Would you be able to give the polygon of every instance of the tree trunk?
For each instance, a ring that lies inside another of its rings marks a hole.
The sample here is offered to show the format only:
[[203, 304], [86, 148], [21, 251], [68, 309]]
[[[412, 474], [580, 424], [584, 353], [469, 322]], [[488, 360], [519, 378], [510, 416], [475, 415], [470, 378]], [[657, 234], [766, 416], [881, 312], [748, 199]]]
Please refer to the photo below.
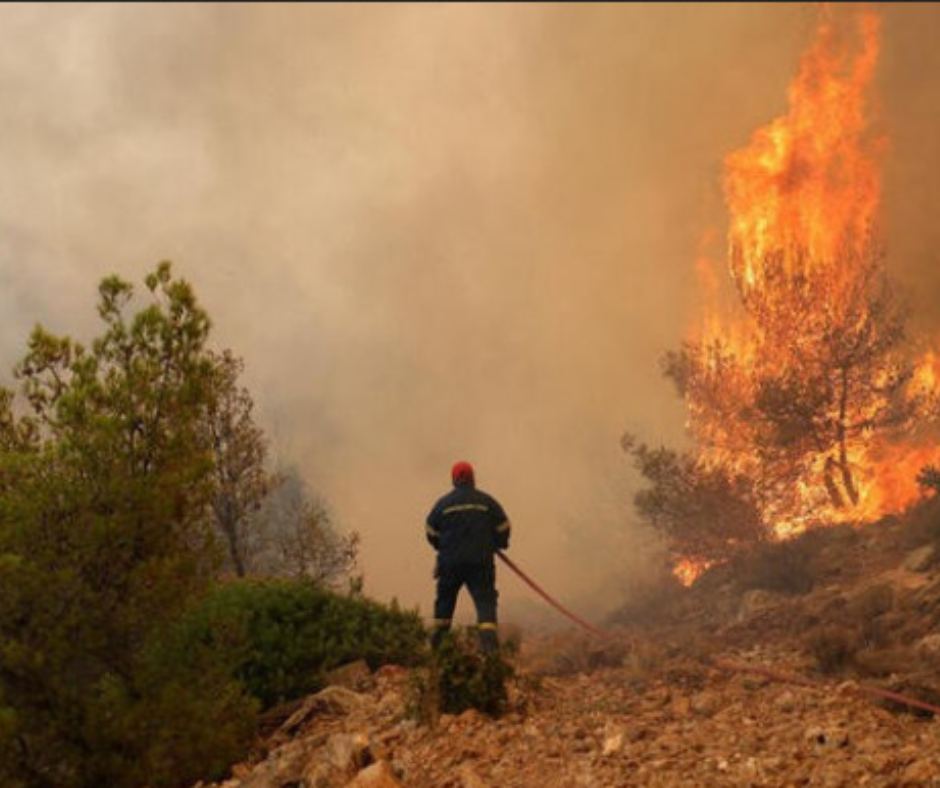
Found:
[[847, 442], [848, 437], [846, 428], [849, 390], [848, 367], [843, 367], [841, 371], [841, 378], [840, 407], [838, 424], [839, 468], [841, 472], [843, 487], [852, 505], [857, 505], [859, 500], [859, 493], [849, 464]]
[[840, 372], [839, 410], [836, 425], [836, 440], [838, 460], [831, 455], [826, 458], [824, 473], [824, 483], [831, 502], [838, 509], [843, 509], [850, 501], [853, 506], [859, 502], [859, 492], [851, 468], [848, 455], [848, 439], [847, 418], [849, 391], [848, 368], [844, 366]]
[[242, 554], [242, 547], [239, 542], [238, 519], [234, 514], [232, 502], [227, 495], [223, 493], [220, 501], [217, 502], [216, 512], [218, 521], [225, 536], [228, 545], [230, 557], [237, 576], [240, 578], [245, 576], [245, 565]]
[[846, 503], [834, 477], [837, 465], [830, 455], [826, 460], [824, 472], [824, 481], [831, 503], [838, 509], [844, 508]]

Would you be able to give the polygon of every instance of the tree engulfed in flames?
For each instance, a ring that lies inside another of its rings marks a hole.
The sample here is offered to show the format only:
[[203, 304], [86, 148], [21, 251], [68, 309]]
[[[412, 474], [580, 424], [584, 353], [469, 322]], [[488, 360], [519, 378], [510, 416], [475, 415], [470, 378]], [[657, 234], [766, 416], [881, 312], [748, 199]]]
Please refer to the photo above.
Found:
[[[700, 272], [710, 297], [702, 330], [665, 364], [689, 403], [689, 425], [700, 463], [723, 467], [754, 480], [763, 518], [779, 538], [821, 523], [870, 520], [908, 505], [918, 497], [917, 471], [937, 458], [937, 450], [926, 444], [926, 432], [937, 423], [937, 388], [940, 366], [933, 354], [916, 361], [913, 344], [906, 335], [903, 308], [886, 275], [878, 230], [881, 140], [871, 132], [867, 100], [879, 52], [879, 19], [872, 10], [855, 11], [847, 25], [825, 18], [788, 91], [789, 112], [755, 133], [749, 145], [727, 157], [725, 189], [729, 214], [729, 284], [721, 307], [721, 280], [712, 266], [700, 262]], [[694, 579], [695, 567], [682, 564], [686, 579]]]

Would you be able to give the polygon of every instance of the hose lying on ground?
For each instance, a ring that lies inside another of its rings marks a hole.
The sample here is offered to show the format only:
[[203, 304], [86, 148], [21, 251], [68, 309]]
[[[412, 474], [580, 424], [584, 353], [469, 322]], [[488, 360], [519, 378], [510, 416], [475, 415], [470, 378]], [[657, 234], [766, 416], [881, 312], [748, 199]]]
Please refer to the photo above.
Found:
[[567, 609], [551, 596], [546, 591], [527, 575], [509, 558], [501, 551], [496, 551], [497, 556], [516, 574], [529, 586], [555, 609], [596, 637], [606, 640], [612, 639], [613, 635], [597, 628]]
[[[793, 674], [788, 674], [761, 667], [743, 665], [720, 660], [710, 662], [716, 668], [730, 672], [758, 674], [775, 681], [793, 684], [827, 692], [836, 693], [845, 691], [846, 685], [837, 687], [819, 682]], [[615, 636], [594, 626], [567, 609], [520, 569], [512, 560], [501, 551], [497, 551], [497, 556], [518, 576], [549, 604], [562, 614], [594, 636], [604, 640], [613, 640]], [[848, 689], [854, 694], [878, 697], [940, 716], [940, 707], [885, 689], [862, 685], [852, 685]]]

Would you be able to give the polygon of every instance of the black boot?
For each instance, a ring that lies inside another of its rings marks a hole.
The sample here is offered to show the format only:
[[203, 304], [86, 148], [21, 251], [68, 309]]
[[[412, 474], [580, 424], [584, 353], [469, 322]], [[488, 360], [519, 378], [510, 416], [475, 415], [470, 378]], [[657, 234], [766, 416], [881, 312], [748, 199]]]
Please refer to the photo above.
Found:
[[497, 630], [495, 624], [488, 623], [479, 625], [479, 642], [481, 651], [487, 654], [492, 653], [498, 650], [499, 644]]

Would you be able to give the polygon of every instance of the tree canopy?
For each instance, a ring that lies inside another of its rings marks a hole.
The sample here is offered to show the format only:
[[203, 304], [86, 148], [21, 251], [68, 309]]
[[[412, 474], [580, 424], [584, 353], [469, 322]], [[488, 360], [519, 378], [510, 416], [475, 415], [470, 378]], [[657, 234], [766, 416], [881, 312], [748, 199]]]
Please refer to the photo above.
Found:
[[[175, 277], [166, 262], [145, 278], [147, 302], [134, 312], [135, 289], [116, 276], [100, 284], [98, 310], [104, 328], [88, 347], [37, 326], [15, 371], [21, 397], [7, 388], [0, 395], [0, 774], [5, 785], [112, 786], [159, 784], [173, 771], [179, 779], [195, 768], [200, 747], [209, 762], [243, 742], [253, 704], [221, 670], [198, 668], [198, 655], [189, 655], [192, 671], [167, 675], [154, 655], [166, 646], [166, 635], [188, 604], [206, 590], [217, 567], [211, 510], [214, 461], [205, 426], [216, 380], [214, 357], [206, 347], [211, 323], [189, 284]], [[188, 719], [189, 763], [179, 749], [168, 748], [167, 737], [180, 735], [165, 723]]]

